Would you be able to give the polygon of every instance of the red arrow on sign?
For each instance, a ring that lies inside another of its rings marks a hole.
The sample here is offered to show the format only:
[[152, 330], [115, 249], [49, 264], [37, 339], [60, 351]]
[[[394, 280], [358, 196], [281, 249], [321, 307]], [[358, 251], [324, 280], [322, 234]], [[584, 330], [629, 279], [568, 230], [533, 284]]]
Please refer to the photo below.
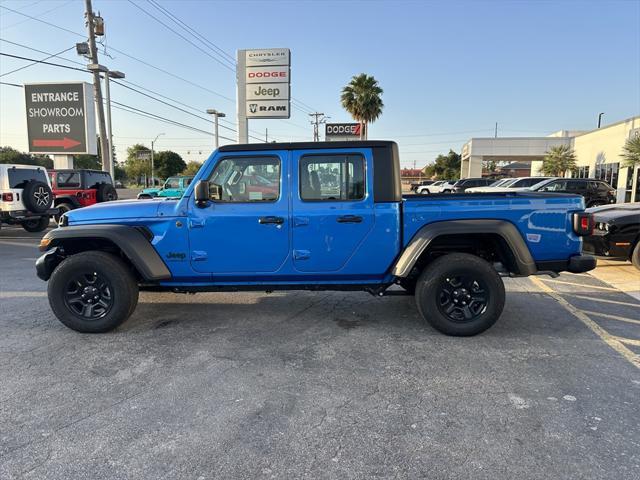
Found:
[[67, 149], [80, 145], [81, 142], [76, 141], [76, 140], [65, 137], [62, 139], [33, 139], [33, 147], [61, 147]]

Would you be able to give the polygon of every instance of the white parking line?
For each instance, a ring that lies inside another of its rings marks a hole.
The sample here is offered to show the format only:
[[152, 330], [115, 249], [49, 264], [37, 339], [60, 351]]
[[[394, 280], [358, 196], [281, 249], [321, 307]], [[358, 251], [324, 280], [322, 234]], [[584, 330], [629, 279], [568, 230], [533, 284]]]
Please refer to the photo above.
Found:
[[0, 294], [0, 299], [16, 298], [31, 297], [46, 297], [48, 292], [40, 291], [2, 291]]
[[640, 320], [614, 315], [608, 314], [592, 311], [583, 310], [584, 313], [590, 315], [595, 315], [600, 316], [605, 318], [628, 323], [640, 324]]
[[562, 281], [553, 279], [542, 279], [546, 282], [552, 282], [560, 284], [568, 285], [577, 286], [585, 288], [593, 288], [603, 290], [618, 292], [620, 290], [614, 289], [616, 288], [598, 286], [592, 285], [587, 285], [571, 282]]
[[624, 338], [625, 337], [616, 337], [619, 341], [624, 343], [627, 344], [635, 346], [640, 346], [640, 340]]
[[635, 367], [640, 369], [640, 356], [636, 354], [628, 348], [616, 337], [610, 334], [587, 316], [584, 312], [578, 309], [572, 305], [547, 285], [540, 279], [532, 276], [531, 281], [539, 287], [544, 292], [557, 301], [560, 305], [577, 318], [608, 345], [621, 355]]
[[37, 248], [39, 244], [40, 243], [31, 243], [23, 242], [21, 243], [8, 241], [0, 240], [0, 245], [16, 246], [21, 247], [26, 247]]
[[572, 298], [577, 298], [582, 299], [599, 302], [608, 303], [627, 306], [636, 307], [640, 307], [640, 303], [633, 303], [611, 300], [607, 299], [595, 298], [587, 296], [570, 294]]

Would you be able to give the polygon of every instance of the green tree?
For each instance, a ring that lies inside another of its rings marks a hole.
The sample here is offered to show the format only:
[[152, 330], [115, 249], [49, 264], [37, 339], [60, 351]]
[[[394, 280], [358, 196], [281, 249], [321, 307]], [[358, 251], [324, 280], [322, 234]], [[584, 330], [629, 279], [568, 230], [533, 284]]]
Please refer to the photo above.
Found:
[[567, 171], [574, 170], [576, 167], [576, 159], [575, 152], [567, 145], [558, 146], [552, 147], [546, 152], [541, 169], [542, 173], [546, 175], [557, 176], [563, 177]]
[[33, 154], [21, 152], [11, 147], [0, 147], [0, 164], [12, 164], [35, 165], [47, 168], [53, 168], [53, 161], [48, 155]]
[[175, 152], [168, 150], [154, 153], [154, 161], [155, 175], [160, 178], [167, 178], [181, 173], [187, 166], [181, 156]]
[[379, 118], [382, 113], [384, 105], [381, 97], [383, 90], [379, 85], [377, 80], [372, 76], [363, 73], [352, 77], [351, 81], [343, 89], [341, 95], [341, 103], [343, 107], [353, 118], [361, 124], [360, 139], [366, 138], [368, 124], [373, 122]]
[[186, 168], [182, 171], [182, 175], [187, 176], [195, 176], [195, 175], [199, 170], [202, 165], [203, 164], [195, 161], [189, 161], [186, 166]]
[[94, 155], [83, 154], [79, 155], [75, 155], [73, 164], [75, 169], [89, 169], [102, 170], [102, 163], [99, 155]]
[[640, 136], [634, 136], [633, 138], [629, 138], [625, 143], [621, 157], [623, 158], [623, 167], [633, 168], [636, 166], [640, 166]]
[[[135, 144], [127, 149], [127, 159], [124, 166], [127, 177], [132, 180], [138, 180], [144, 176], [150, 177], [151, 173], [150, 153], [151, 153], [150, 149], [141, 144]], [[139, 154], [148, 154], [148, 158], [139, 158]]]
[[448, 155], [438, 155], [434, 163], [428, 165], [423, 169], [423, 173], [430, 178], [436, 177], [434, 178], [441, 180], [451, 180], [458, 179], [460, 175], [461, 161], [461, 155], [450, 149]]

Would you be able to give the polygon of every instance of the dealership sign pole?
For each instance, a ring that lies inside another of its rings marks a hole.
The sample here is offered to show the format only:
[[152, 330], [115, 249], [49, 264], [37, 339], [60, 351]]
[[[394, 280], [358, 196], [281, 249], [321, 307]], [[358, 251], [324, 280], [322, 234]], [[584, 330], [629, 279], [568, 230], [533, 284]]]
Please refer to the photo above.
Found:
[[237, 107], [238, 143], [248, 143], [248, 118], [273, 119], [285, 119], [290, 118], [290, 50], [285, 48], [275, 49], [237, 50]]
[[69, 83], [24, 84], [27, 120], [29, 153], [50, 154], [54, 155], [54, 167], [59, 168], [73, 168], [73, 154], [97, 154], [93, 89], [91, 85], [85, 82], [73, 82]]

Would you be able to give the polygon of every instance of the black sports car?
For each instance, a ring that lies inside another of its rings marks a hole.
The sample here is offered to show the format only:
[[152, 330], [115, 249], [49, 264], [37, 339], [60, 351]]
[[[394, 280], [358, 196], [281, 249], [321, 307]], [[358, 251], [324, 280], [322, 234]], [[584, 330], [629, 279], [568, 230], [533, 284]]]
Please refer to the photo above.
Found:
[[583, 249], [586, 253], [617, 260], [630, 260], [636, 268], [640, 271], [640, 202], [595, 207], [586, 210], [594, 215], [595, 227], [593, 234], [584, 238]]

